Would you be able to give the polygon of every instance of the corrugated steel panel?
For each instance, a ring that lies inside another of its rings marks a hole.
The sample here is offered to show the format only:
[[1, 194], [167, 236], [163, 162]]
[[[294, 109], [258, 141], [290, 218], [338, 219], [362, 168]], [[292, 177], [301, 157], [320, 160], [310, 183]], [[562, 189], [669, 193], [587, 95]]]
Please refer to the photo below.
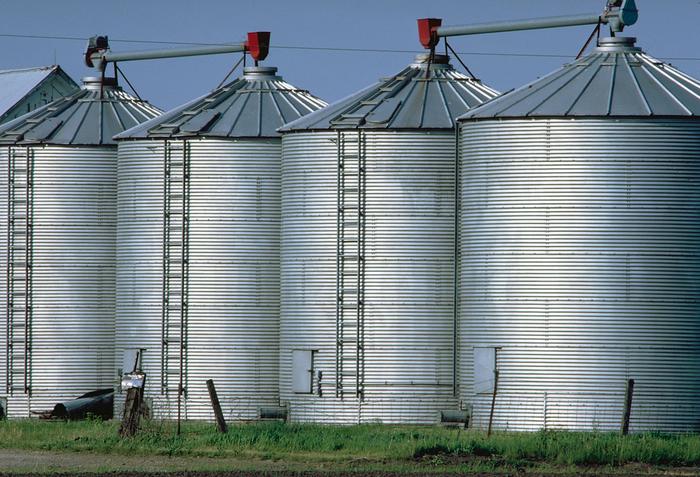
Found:
[[486, 427], [491, 397], [489, 393], [474, 395], [473, 347], [497, 347], [500, 378], [494, 425], [500, 429], [527, 430], [546, 428], [619, 430], [627, 378], [636, 380], [631, 419], [632, 431], [698, 431], [700, 420], [700, 212], [700, 124], [694, 116], [688, 120], [652, 119], [533, 119], [461, 122], [460, 134], [460, 322], [462, 399], [472, 403], [475, 426]]
[[453, 69], [446, 55], [435, 55], [428, 72], [428, 55], [418, 55], [415, 62], [398, 73], [333, 104], [328, 107], [282, 127], [279, 131], [323, 130], [336, 127], [372, 129], [449, 129], [454, 127], [456, 118], [476, 106], [495, 97], [498, 93], [478, 80], [465, 75]]
[[128, 94], [118, 87], [113, 78], [105, 78], [105, 84], [101, 87], [99, 78], [84, 78], [83, 88], [78, 92], [57, 100], [0, 126], [0, 144], [29, 144], [80, 145], [116, 145], [112, 137], [143, 122], [160, 115], [161, 111], [147, 103]]
[[[214, 380], [225, 417], [230, 420], [256, 418], [258, 407], [278, 405], [279, 264], [280, 184], [280, 138], [231, 140], [193, 139], [188, 141], [191, 178], [190, 186], [189, 283], [188, 343], [186, 365], [187, 396], [184, 402], [184, 416], [189, 419], [213, 419], [205, 382], [208, 378]], [[162, 312], [163, 306], [164, 140], [122, 141], [119, 148], [118, 236], [116, 362], [121, 363], [124, 349], [145, 348], [144, 369], [147, 374], [147, 397], [153, 401], [155, 415], [168, 418], [176, 417], [177, 399], [177, 382], [173, 382], [161, 393]]]
[[634, 46], [635, 38], [616, 37], [601, 39], [600, 44], [592, 53], [552, 73], [465, 114], [463, 118], [481, 119], [488, 118], [540, 117], [643, 116], [700, 116], [700, 82], [670, 65], [645, 54], [641, 49]]
[[[60, 400], [74, 397], [91, 390], [112, 386], [116, 379], [113, 371], [115, 240], [116, 214], [116, 148], [41, 146], [30, 147], [33, 152], [34, 168], [32, 294], [30, 381], [32, 402], [18, 408], [16, 403], [26, 400], [22, 390], [8, 391], [5, 364], [8, 354], [5, 338], [7, 329], [4, 323], [0, 346], [2, 350], [2, 395], [10, 395], [10, 411], [14, 416], [17, 409], [45, 410]], [[8, 146], [0, 149], [0, 168], [3, 172], [0, 189], [3, 199], [0, 203], [0, 292], [0, 312], [4, 322], [7, 315], [8, 189]], [[21, 362], [15, 364], [17, 373], [12, 384], [21, 387]]]
[[[366, 136], [366, 209], [364, 355], [364, 401], [347, 396], [342, 400], [336, 397], [336, 302], [338, 157], [335, 131], [311, 133], [292, 133], [283, 136], [282, 167], [282, 273], [280, 371], [281, 400], [289, 405], [291, 420], [349, 423], [378, 421], [428, 423], [436, 422], [439, 409], [457, 408], [457, 398], [453, 393], [454, 165], [454, 137], [452, 131], [428, 132], [367, 131]], [[314, 350], [314, 394], [296, 394], [292, 392], [292, 352], [298, 349]], [[318, 372], [321, 372], [321, 396], [318, 396]]]
[[278, 128], [287, 123], [325, 106], [327, 104], [306, 91], [297, 88], [276, 75], [277, 68], [271, 67], [254, 66], [244, 68], [244, 73], [241, 77], [226, 85], [171, 111], [156, 119], [145, 123], [119, 135], [116, 139], [131, 139], [181, 137], [191, 137], [195, 136], [232, 138], [237, 137], [279, 137]]
[[55, 403], [99, 388], [112, 387], [116, 381], [114, 370], [115, 261], [116, 236], [117, 150], [110, 136], [124, 127], [156, 116], [158, 110], [127, 95], [110, 83], [106, 84], [100, 100], [100, 86], [89, 80], [83, 90], [0, 126], [0, 192], [3, 198], [0, 210], [0, 308], [4, 321], [0, 351], [2, 358], [2, 395], [9, 395], [10, 414], [28, 416], [30, 411], [51, 409]]

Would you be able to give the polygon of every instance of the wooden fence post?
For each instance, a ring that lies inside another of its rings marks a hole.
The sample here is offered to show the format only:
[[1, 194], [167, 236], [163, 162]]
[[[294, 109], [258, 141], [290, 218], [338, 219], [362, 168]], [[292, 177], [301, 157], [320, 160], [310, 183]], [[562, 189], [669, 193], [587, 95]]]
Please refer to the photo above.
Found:
[[142, 381], [135, 386], [127, 389], [123, 416], [119, 431], [120, 437], [129, 437], [133, 436], [138, 432], [142, 410], [144, 397], [145, 381], [146, 377], [144, 373], [143, 375], [136, 375], [137, 379], [141, 377]]
[[206, 382], [217, 425], [218, 431], [222, 433], [226, 433], [228, 429], [223, 414], [212, 378], [206, 381]]
[[494, 385], [490, 413], [488, 425], [487, 436], [489, 438], [492, 432], [492, 428], [495, 406], [495, 404], [497, 393], [499, 377], [499, 371], [494, 369]]
[[627, 435], [629, 431], [629, 426], [630, 422], [632, 401], [634, 392], [634, 385], [635, 383], [634, 379], [630, 379], [627, 381], [625, 397], [624, 409], [621, 426], [621, 435]]

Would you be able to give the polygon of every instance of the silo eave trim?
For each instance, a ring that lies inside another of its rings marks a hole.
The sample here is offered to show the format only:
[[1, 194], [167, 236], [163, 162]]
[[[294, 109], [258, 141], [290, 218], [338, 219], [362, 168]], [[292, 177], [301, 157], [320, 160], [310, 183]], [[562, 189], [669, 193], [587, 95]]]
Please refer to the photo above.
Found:
[[651, 114], [646, 116], [638, 115], [569, 115], [562, 116], [556, 115], [545, 115], [539, 116], [535, 115], [523, 116], [504, 116], [482, 117], [462, 117], [457, 120], [460, 124], [473, 122], [496, 121], [507, 121], [518, 120], [522, 121], [533, 120], [608, 120], [638, 120], [642, 121], [650, 119], [661, 119], [685, 121], [692, 120], [696, 120], [700, 121], [700, 116], [694, 115], [655, 115]]

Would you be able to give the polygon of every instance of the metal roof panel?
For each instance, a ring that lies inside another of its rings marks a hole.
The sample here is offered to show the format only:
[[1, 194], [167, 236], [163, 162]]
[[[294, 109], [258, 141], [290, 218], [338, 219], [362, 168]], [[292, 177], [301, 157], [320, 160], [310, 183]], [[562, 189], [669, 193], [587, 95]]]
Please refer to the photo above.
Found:
[[635, 39], [627, 37], [602, 38], [599, 46], [590, 54], [544, 77], [500, 97], [466, 113], [460, 119], [475, 119], [509, 117], [597, 117], [696, 116], [700, 114], [700, 82], [671, 66], [651, 57], [635, 46]]
[[451, 129], [456, 118], [470, 109], [497, 96], [498, 92], [480, 82], [453, 69], [446, 55], [436, 55], [430, 62], [427, 55], [419, 55], [415, 62], [393, 76], [384, 79], [327, 107], [288, 124], [278, 130], [282, 132], [291, 131], [318, 130], [353, 127], [368, 129]]
[[[277, 69], [273, 67], [246, 67], [241, 77], [226, 85], [170, 111], [156, 119], [142, 124], [117, 136], [116, 139], [133, 139], [195, 136], [232, 138], [237, 137], [279, 137], [277, 129], [284, 124], [324, 107], [326, 103], [305, 90], [301, 90], [286, 82], [276, 74]], [[198, 130], [191, 125], [195, 124], [206, 123], [206, 127]]]
[[160, 110], [143, 101], [133, 97], [119, 88], [114, 80], [109, 77], [101, 88], [99, 78], [85, 78], [83, 88], [74, 94], [57, 100], [0, 126], [0, 144], [29, 143], [41, 143], [61, 145], [103, 145], [116, 144], [112, 138], [117, 133], [160, 115]]

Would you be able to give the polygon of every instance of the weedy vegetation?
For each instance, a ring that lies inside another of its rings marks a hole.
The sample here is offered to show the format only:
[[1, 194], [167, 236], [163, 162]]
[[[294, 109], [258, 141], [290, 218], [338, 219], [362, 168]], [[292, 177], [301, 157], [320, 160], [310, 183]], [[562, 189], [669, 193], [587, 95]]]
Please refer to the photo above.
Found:
[[148, 421], [135, 437], [124, 439], [117, 436], [118, 422], [97, 420], [78, 422], [18, 420], [0, 422], [0, 448], [13, 449], [60, 451], [84, 451], [107, 454], [279, 459], [309, 462], [388, 462], [427, 466], [456, 466], [469, 464], [484, 469], [523, 468], [549, 466], [621, 466], [631, 464], [662, 466], [700, 466], [700, 435], [633, 434], [625, 436], [609, 433], [585, 433], [544, 431], [532, 433], [496, 433], [489, 437], [479, 431], [439, 427], [364, 425], [346, 427], [276, 423], [263, 423], [231, 425], [228, 434], [217, 433], [213, 424], [189, 422], [184, 424], [182, 434], [177, 436], [172, 422]]

